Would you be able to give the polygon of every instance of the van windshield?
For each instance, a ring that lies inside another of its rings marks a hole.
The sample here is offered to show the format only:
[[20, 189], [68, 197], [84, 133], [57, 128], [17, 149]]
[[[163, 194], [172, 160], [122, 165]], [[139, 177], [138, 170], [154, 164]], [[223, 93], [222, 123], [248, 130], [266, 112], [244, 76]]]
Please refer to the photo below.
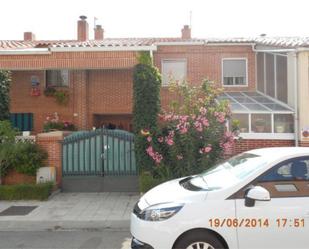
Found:
[[261, 156], [249, 153], [242, 153], [223, 162], [211, 168], [200, 174], [188, 179], [188, 183], [186, 186], [187, 189], [196, 191], [199, 190], [205, 190], [209, 191], [221, 189], [229, 187], [238, 183], [250, 176], [259, 169], [266, 165], [267, 161], [261, 157]]

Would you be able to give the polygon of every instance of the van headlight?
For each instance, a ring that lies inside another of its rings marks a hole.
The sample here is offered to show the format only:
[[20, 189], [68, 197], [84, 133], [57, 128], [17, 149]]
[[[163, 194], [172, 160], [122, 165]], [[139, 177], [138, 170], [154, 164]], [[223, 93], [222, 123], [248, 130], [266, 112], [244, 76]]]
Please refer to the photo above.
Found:
[[160, 203], [162, 204], [157, 204], [149, 207], [141, 211], [138, 217], [143, 220], [150, 221], [162, 221], [168, 219], [173, 216], [181, 210], [184, 205], [185, 204], [179, 203]]

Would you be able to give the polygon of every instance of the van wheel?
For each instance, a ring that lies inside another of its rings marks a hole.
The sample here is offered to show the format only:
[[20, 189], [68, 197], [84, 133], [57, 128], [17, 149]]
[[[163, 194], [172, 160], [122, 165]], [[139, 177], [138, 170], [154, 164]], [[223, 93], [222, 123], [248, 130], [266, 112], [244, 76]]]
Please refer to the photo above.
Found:
[[225, 248], [217, 237], [213, 235], [203, 231], [194, 231], [196, 232], [192, 232], [187, 235], [186, 235], [178, 241], [176, 243], [174, 247], [174, 249], [225, 249]]

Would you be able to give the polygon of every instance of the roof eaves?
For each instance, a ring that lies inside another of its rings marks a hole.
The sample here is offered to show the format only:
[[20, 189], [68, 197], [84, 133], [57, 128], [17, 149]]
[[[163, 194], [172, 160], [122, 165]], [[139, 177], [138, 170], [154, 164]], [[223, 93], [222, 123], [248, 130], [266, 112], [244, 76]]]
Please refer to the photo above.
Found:
[[27, 48], [23, 49], [14, 49], [4, 50], [0, 50], [0, 55], [34, 55], [38, 55], [51, 54], [51, 51], [47, 48]]

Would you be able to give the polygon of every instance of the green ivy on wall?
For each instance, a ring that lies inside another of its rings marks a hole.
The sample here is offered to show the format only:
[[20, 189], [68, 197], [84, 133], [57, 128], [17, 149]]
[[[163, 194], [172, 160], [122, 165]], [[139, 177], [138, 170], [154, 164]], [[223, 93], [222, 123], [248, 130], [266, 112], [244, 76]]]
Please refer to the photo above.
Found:
[[10, 100], [9, 93], [10, 89], [11, 75], [9, 71], [0, 70], [0, 120], [8, 120], [10, 117], [10, 110], [9, 112]]
[[136, 158], [137, 164], [141, 170], [145, 170], [153, 168], [153, 162], [146, 153], [146, 149], [147, 143], [143, 135], [142, 136], [142, 131], [146, 129], [153, 132], [157, 129], [157, 118], [160, 111], [160, 96], [161, 76], [157, 68], [152, 65], [152, 59], [150, 56], [149, 52], [141, 52], [138, 56], [139, 63], [134, 67], [133, 82], [133, 124], [135, 136], [135, 148]]

